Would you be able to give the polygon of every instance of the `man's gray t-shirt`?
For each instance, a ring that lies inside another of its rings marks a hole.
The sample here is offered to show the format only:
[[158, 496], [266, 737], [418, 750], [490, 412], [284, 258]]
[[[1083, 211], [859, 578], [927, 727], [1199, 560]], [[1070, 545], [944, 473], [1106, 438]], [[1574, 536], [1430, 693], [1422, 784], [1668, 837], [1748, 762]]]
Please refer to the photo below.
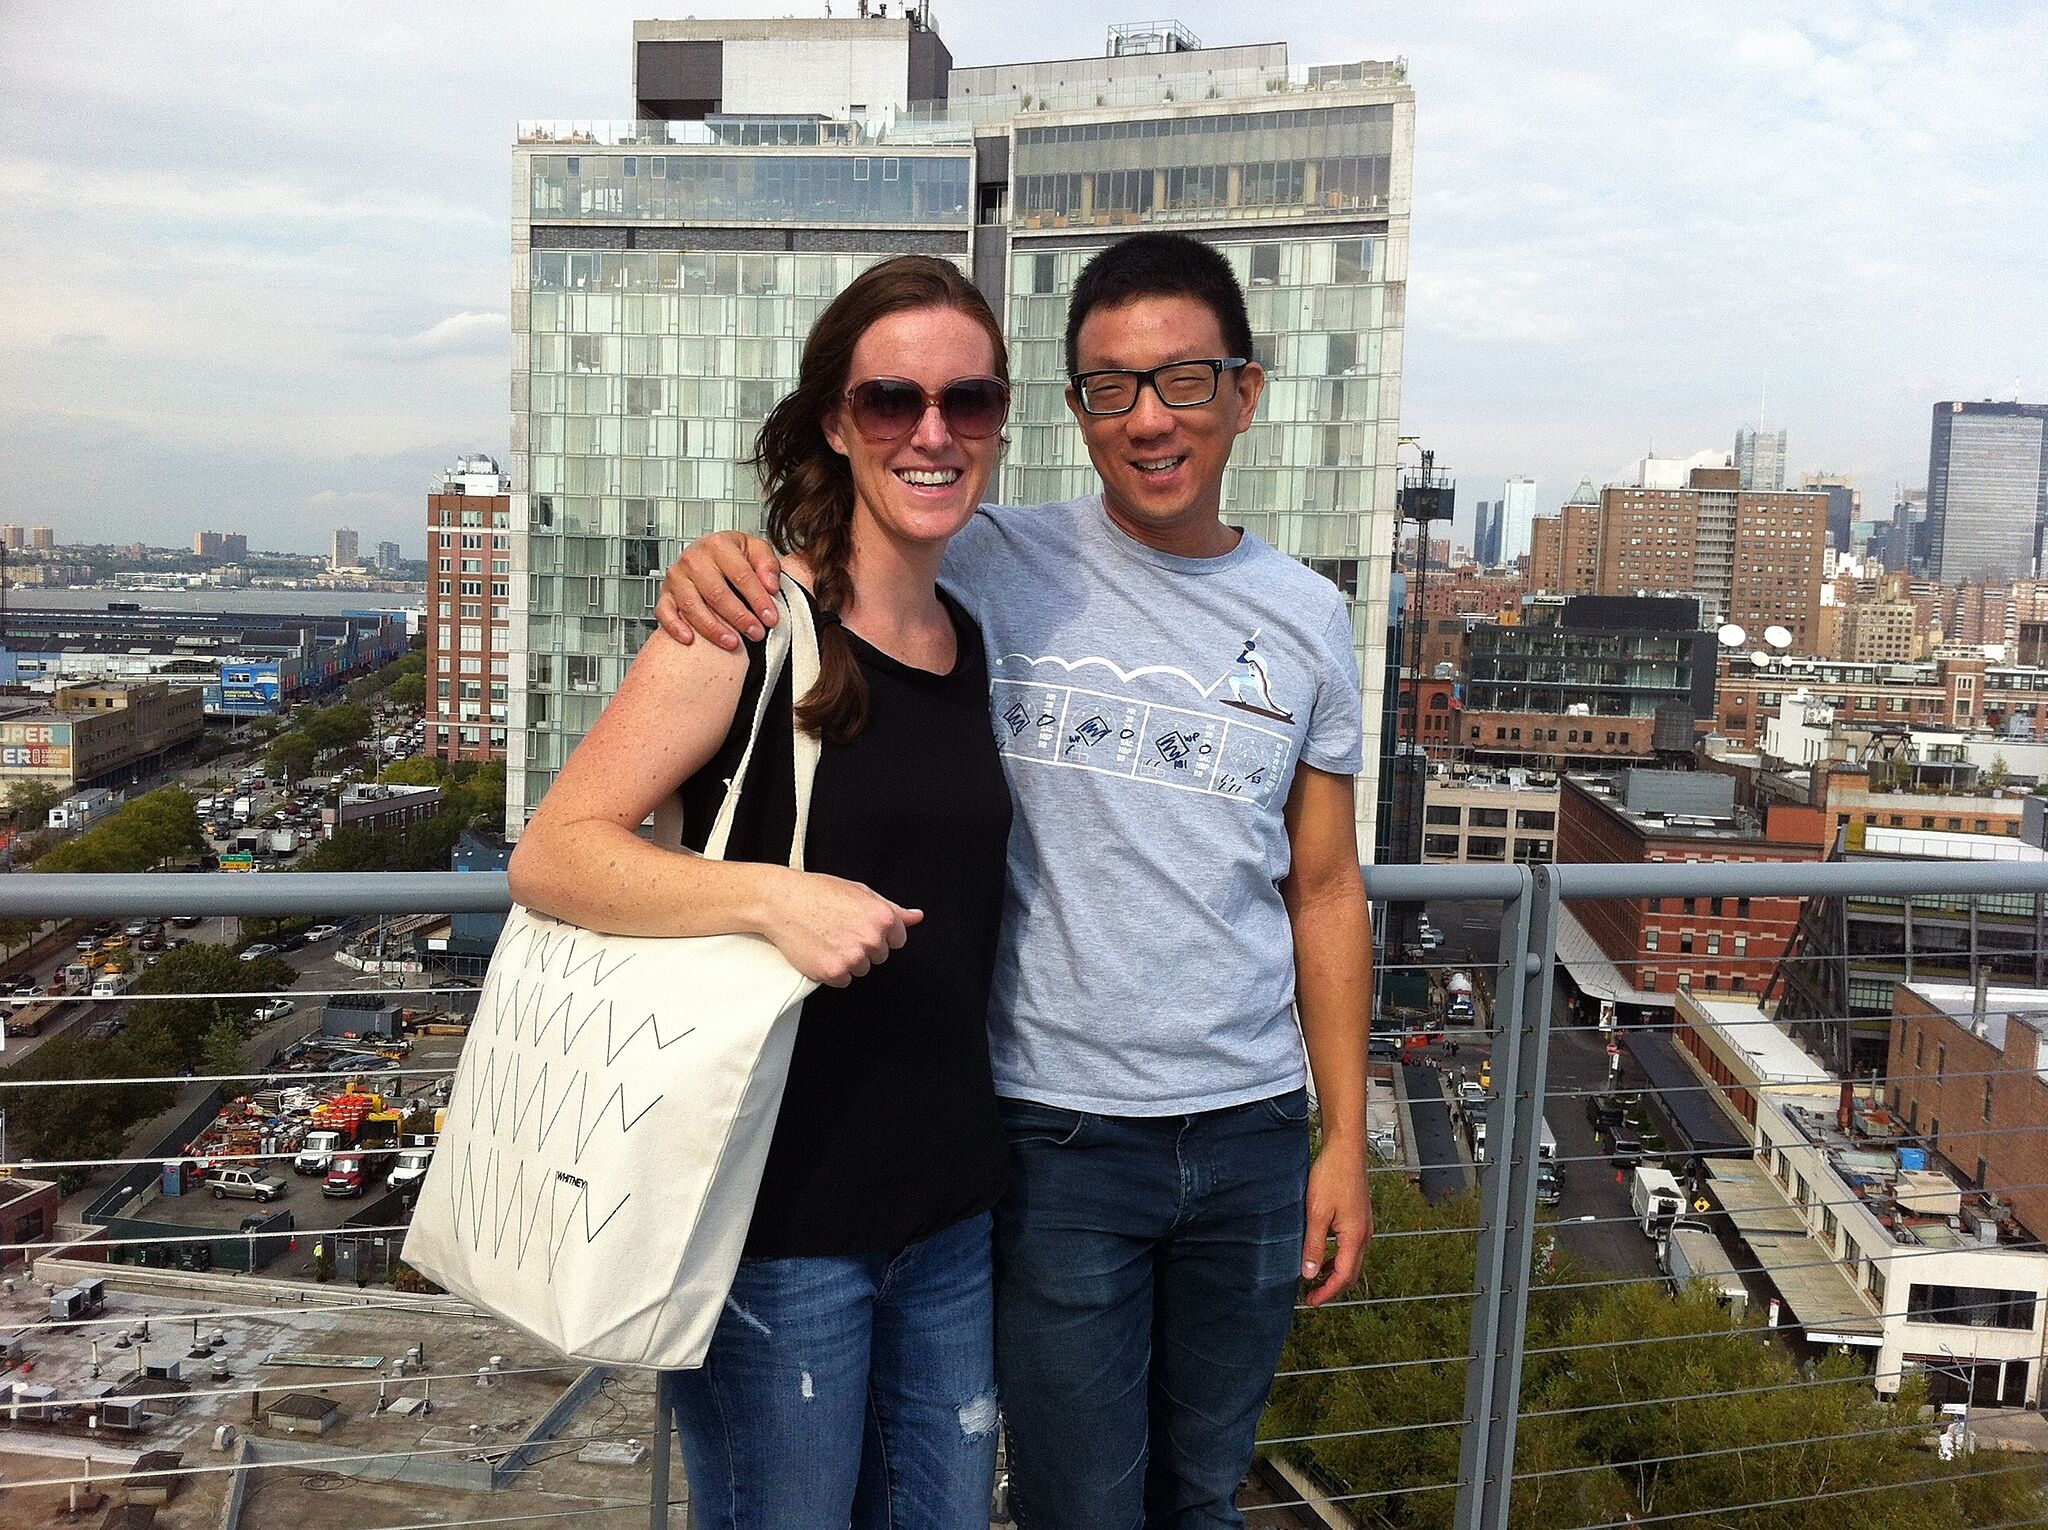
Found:
[[1147, 1117], [1221, 1108], [1281, 1093], [1304, 1082], [1302, 1042], [1292, 1011], [1295, 973], [1290, 923], [1278, 889], [1291, 861], [1283, 813], [1298, 762], [1348, 776], [1362, 767], [1361, 688], [1344, 601], [1333, 584], [1248, 533], [1231, 552], [1209, 560], [1178, 557], [1145, 546], [1115, 527], [1095, 496], [1040, 508], [986, 507], [950, 543], [941, 577], [982, 625], [991, 670], [993, 723], [1017, 810], [1008, 855], [1008, 891], [991, 1007], [992, 1056], [997, 1093], [1079, 1110]]

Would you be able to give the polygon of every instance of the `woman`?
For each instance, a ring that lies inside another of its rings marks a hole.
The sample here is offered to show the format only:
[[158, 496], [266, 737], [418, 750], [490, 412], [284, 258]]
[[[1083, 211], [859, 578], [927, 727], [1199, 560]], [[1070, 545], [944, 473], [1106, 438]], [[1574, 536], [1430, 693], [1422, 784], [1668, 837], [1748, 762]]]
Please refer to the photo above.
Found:
[[760, 655], [651, 636], [614, 699], [549, 791], [510, 864], [513, 894], [526, 905], [595, 930], [639, 936], [757, 932], [823, 986], [806, 1004], [746, 1253], [703, 1369], [667, 1376], [700, 1526], [963, 1530], [986, 1525], [996, 1437], [988, 1212], [1002, 1192], [1005, 1159], [983, 1028], [1001, 904], [1010, 804], [988, 723], [986, 668], [978, 630], [935, 581], [945, 544], [979, 504], [998, 453], [1009, 398], [1003, 337], [983, 298], [949, 263], [906, 256], [869, 269], [826, 309], [806, 341], [797, 388], [772, 411], [756, 441], [771, 538], [818, 609], [821, 676], [795, 714], [821, 740], [802, 873], [787, 868], [795, 802], [787, 666], [747, 777], [724, 862], [657, 849], [635, 833], [653, 807], [681, 788], [688, 843], [700, 848], [743, 748], [765, 667]]

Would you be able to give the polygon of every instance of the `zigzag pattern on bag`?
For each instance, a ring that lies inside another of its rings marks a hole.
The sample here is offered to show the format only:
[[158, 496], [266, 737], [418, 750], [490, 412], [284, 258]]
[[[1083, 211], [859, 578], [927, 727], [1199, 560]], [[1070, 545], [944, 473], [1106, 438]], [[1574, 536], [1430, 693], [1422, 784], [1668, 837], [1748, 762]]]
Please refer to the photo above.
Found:
[[[774, 1128], [802, 1001], [814, 985], [760, 936], [649, 937], [600, 934], [515, 906], [493, 953], [402, 1254], [421, 1274], [569, 1355], [596, 1363], [669, 1368], [701, 1364], [741, 1254]], [[748, 746], [704, 851], [722, 854], [747, 767], [777, 689], [772, 682], [786, 654], [799, 696], [816, 681], [816, 648], [801, 599], [779, 653], [772, 638]], [[799, 826], [790, 863], [798, 869], [817, 752], [816, 741], [793, 730]], [[683, 825], [673, 800], [657, 813], [657, 843], [674, 848]]]

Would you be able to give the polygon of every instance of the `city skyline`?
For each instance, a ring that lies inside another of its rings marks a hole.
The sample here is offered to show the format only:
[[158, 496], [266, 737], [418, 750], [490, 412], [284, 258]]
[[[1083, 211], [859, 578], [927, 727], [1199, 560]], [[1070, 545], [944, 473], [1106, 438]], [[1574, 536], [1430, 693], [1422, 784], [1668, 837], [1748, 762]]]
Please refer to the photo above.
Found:
[[[1874, 516], [1894, 486], [1921, 487], [1933, 401], [2041, 394], [2025, 364], [2048, 350], [2048, 319], [2027, 283], [2027, 209], [2048, 189], [2048, 16], [2008, 10], [1962, 16], [1902, 4], [1840, 16], [1825, 8], [1719, 7], [1710, 15], [1574, 8], [1452, 6], [1427, 15], [1330, 16], [1283, 3], [1251, 30], [1220, 4], [1186, 4], [1180, 17], [1208, 44], [1288, 39], [1320, 60], [1403, 56], [1429, 107], [1418, 126], [1416, 223], [1403, 420], [1470, 489], [1526, 474], [1552, 511], [1581, 476], [1611, 482], [1623, 462], [1726, 442], [1753, 417], [1768, 372], [1771, 428], [1790, 430], [1788, 478], [1824, 463], [1854, 472]], [[416, 529], [420, 489], [456, 455], [506, 452], [509, 251], [502, 144], [520, 115], [625, 117], [632, 103], [616, 62], [644, 5], [607, 3], [574, 12], [459, 5], [372, 26], [335, 7], [251, 17], [222, 6], [84, 19], [47, 4], [9, 8], [1, 181], [16, 193], [6, 244], [34, 301], [0, 339], [4, 519], [61, 525], [77, 541], [185, 542], [197, 526], [291, 522], [309, 552], [345, 523], [372, 542]], [[1104, 12], [1061, 0], [1024, 17], [989, 6], [939, 17], [961, 63], [1101, 52]], [[732, 3], [719, 14], [812, 14], [810, 8]], [[458, 56], [464, 89], [444, 88]]]

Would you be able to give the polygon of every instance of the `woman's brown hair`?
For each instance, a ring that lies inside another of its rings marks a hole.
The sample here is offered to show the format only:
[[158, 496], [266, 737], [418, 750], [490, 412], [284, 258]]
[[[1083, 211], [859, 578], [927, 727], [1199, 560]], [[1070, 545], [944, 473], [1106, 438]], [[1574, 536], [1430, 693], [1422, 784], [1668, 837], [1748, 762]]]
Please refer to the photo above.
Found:
[[[976, 321], [989, 333], [996, 375], [1008, 383], [1007, 356], [1001, 329], [983, 296], [951, 262], [912, 254], [881, 262], [859, 275], [820, 315], [804, 343], [797, 386], [770, 411], [757, 436], [752, 462], [760, 472], [766, 506], [765, 534], [780, 553], [801, 553], [814, 572], [814, 595], [822, 610], [838, 615], [851, 598], [852, 522], [855, 498], [850, 464], [827, 441], [823, 423], [841, 408], [856, 345], [874, 323], [897, 312], [949, 307]], [[820, 678], [797, 705], [796, 718], [807, 731], [829, 742], [842, 743], [861, 732], [869, 714], [866, 682], [839, 622], [824, 621], [819, 628]]]

